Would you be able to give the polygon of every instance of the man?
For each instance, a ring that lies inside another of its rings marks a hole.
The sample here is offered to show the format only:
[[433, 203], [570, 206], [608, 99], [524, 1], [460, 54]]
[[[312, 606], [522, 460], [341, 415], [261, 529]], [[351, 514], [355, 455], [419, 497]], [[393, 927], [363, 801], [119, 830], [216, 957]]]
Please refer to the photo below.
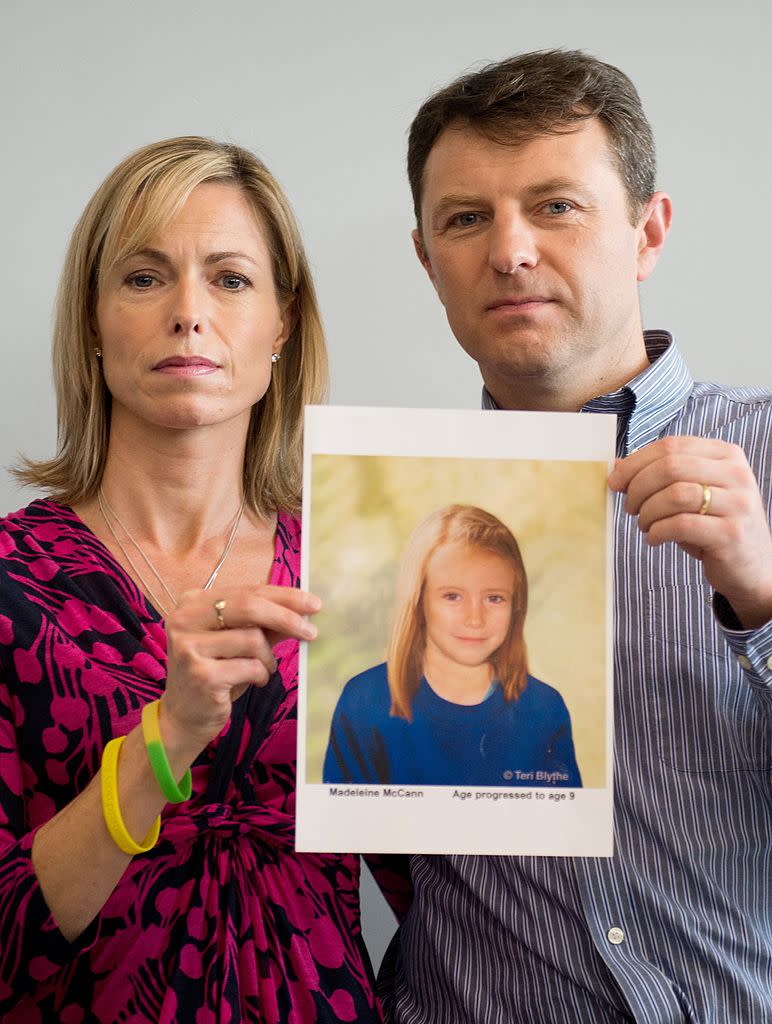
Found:
[[522, 55], [461, 78], [424, 103], [411, 127], [408, 167], [417, 220], [413, 243], [459, 342], [481, 367], [485, 408], [567, 410], [617, 414], [619, 461], [609, 479], [616, 501], [615, 788], [615, 852], [612, 859], [412, 856], [413, 903], [385, 959], [381, 980], [387, 1019], [405, 1024], [473, 1022], [692, 1024], [757, 1024], [772, 1021], [772, 633], [772, 393], [694, 383], [671, 336], [642, 330], [637, 285], [653, 272], [671, 224], [671, 199], [655, 188], [654, 142], [635, 89], [623, 73], [580, 52], [553, 51]]

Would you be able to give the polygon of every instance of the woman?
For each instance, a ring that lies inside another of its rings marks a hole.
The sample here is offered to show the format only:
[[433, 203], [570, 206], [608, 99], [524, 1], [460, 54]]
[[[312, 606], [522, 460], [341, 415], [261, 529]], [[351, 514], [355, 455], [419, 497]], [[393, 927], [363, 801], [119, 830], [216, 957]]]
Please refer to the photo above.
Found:
[[298, 590], [301, 421], [304, 404], [320, 400], [326, 384], [326, 354], [313, 286], [293, 215], [276, 181], [254, 155], [195, 136], [151, 144], [123, 161], [98, 189], [75, 229], [61, 281], [54, 344], [60, 451], [51, 461], [25, 463], [18, 476], [51, 496], [0, 521], [0, 1013], [3, 1022], [372, 1021], [380, 1019], [358, 920], [358, 863], [350, 856], [297, 854], [293, 852], [297, 641], [313, 639], [317, 598]]
[[502, 786], [581, 786], [575, 755], [569, 713], [558, 691], [528, 674], [524, 627], [527, 604], [527, 579], [519, 547], [509, 528], [489, 512], [469, 505], [451, 505], [432, 512], [413, 532], [403, 554], [387, 662], [370, 669], [347, 682], [334, 714], [322, 779], [329, 782]]

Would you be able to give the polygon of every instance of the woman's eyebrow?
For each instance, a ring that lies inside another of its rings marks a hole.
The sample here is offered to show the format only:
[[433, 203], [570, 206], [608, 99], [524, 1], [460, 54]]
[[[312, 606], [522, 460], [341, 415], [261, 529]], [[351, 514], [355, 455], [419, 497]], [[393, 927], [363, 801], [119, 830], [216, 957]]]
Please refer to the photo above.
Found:
[[171, 259], [167, 254], [160, 250], [154, 248], [146, 247], [141, 249], [132, 251], [118, 261], [118, 265], [122, 265], [131, 260], [139, 258], [146, 258], [167, 267], [171, 267]]
[[212, 253], [205, 258], [205, 264], [208, 265], [231, 259], [241, 259], [257, 265], [257, 261], [251, 256], [245, 253], [237, 251], [224, 251], [222, 252], [216, 252]]
[[[150, 247], [146, 247], [130, 253], [119, 262], [124, 263], [129, 260], [140, 258], [145, 258], [167, 267], [171, 267], [172, 261], [169, 255], [161, 250]], [[253, 257], [246, 253], [238, 251], [217, 251], [207, 255], [204, 260], [204, 265], [210, 265], [231, 259], [242, 259], [257, 266], [257, 262]]]

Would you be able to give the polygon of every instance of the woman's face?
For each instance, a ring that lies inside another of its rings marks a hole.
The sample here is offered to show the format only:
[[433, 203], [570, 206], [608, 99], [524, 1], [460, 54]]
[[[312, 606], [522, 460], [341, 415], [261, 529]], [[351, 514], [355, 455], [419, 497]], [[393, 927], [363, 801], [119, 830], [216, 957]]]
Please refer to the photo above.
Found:
[[112, 396], [111, 431], [123, 424], [139, 421], [167, 428], [188, 429], [229, 421], [242, 421], [245, 430], [252, 406], [262, 398], [270, 382], [272, 353], [280, 350], [291, 328], [277, 299], [269, 251], [261, 224], [241, 191], [232, 184], [209, 182], [195, 188], [175, 219], [144, 250], [123, 260], [108, 272], [97, 302], [96, 318], [106, 384]]
[[457, 542], [439, 547], [428, 561], [423, 591], [422, 606], [426, 630], [427, 655], [434, 657], [439, 655], [460, 666], [477, 667], [488, 661], [506, 639], [510, 623], [515, 579], [514, 569], [509, 562], [497, 554]]

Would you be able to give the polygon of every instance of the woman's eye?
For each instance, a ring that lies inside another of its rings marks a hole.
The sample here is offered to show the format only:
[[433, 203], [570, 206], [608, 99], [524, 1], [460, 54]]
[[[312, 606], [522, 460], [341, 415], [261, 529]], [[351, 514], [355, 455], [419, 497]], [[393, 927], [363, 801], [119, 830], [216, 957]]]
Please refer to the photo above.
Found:
[[235, 291], [240, 290], [248, 286], [249, 283], [247, 279], [241, 275], [235, 274], [227, 274], [222, 276], [221, 283], [226, 290], [231, 290]]
[[155, 279], [152, 275], [145, 273], [136, 273], [131, 275], [127, 278], [127, 282], [135, 288], [139, 290], [146, 290], [152, 287]]
[[497, 604], [505, 603], [505, 599], [504, 595], [498, 594], [489, 595], [488, 599], [490, 603]]
[[450, 601], [452, 602], [456, 601], [460, 599], [460, 594], [457, 592], [446, 592], [443, 596], [446, 601]]

